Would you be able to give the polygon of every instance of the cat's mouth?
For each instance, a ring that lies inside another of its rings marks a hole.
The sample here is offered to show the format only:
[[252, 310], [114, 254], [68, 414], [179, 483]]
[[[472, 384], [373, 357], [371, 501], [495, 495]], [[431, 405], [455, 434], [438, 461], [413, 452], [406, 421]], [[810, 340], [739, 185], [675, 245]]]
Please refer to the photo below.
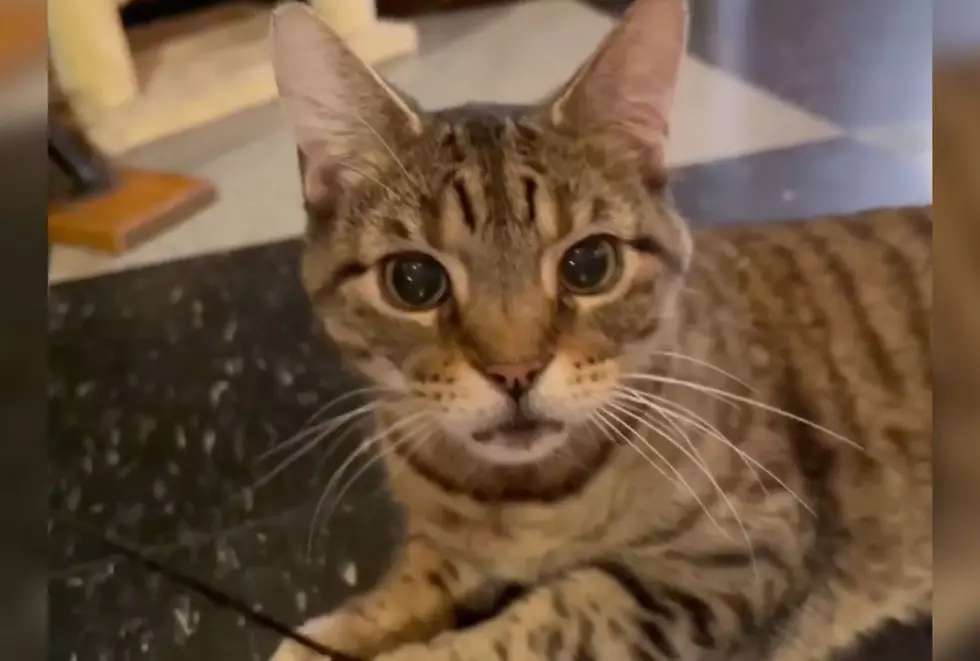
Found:
[[560, 433], [566, 426], [561, 422], [545, 418], [531, 416], [520, 410], [503, 422], [473, 433], [473, 439], [479, 443], [493, 443], [516, 449], [527, 449], [545, 435]]

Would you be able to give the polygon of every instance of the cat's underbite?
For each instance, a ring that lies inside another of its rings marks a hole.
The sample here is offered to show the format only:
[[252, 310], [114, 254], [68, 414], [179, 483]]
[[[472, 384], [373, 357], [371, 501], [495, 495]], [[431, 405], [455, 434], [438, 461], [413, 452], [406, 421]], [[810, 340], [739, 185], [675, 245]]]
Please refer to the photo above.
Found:
[[[311, 639], [356, 658], [380, 661], [822, 661], [889, 619], [907, 620], [929, 612], [932, 590], [931, 208], [885, 209], [850, 216], [691, 231], [666, 194], [665, 146], [670, 108], [686, 46], [687, 10], [683, 0], [639, 0], [570, 81], [538, 105], [517, 109], [483, 107], [427, 112], [379, 77], [302, 4], [283, 5], [274, 13], [273, 62], [285, 112], [296, 134], [309, 228], [302, 264], [302, 279], [325, 331], [373, 386], [376, 449], [385, 457], [390, 489], [406, 515], [407, 535], [394, 566], [375, 588], [301, 629]], [[315, 653], [287, 640], [274, 661], [308, 661]], [[460, 615], [498, 602], [497, 611], [467, 627], [457, 626]]]

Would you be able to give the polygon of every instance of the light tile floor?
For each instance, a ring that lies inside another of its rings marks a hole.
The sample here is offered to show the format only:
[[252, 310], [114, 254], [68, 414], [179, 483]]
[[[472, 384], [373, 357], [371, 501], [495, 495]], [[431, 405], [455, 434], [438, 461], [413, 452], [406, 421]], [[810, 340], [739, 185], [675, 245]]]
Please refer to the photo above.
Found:
[[[303, 223], [296, 172], [294, 145], [274, 106], [259, 108], [140, 150], [126, 160], [135, 165], [186, 172], [212, 180], [221, 198], [215, 205], [126, 255], [115, 257], [73, 247], [57, 246], [52, 250], [48, 277], [53, 283], [291, 237], [301, 233]], [[573, 0], [541, 0], [529, 3], [436, 15], [420, 19], [421, 53], [382, 67], [383, 74], [430, 109], [481, 99], [512, 103], [533, 102], [569, 76], [612, 25], [612, 18]], [[676, 103], [668, 159], [675, 166], [697, 164], [826, 139], [842, 134], [840, 128], [698, 59], [687, 58]], [[876, 145], [890, 137], [874, 136]]]
[[870, 127], [856, 131], [853, 136], [862, 142], [883, 148], [898, 156], [914, 160], [919, 166], [925, 168], [931, 175], [932, 169], [933, 141], [933, 129], [930, 121], [920, 123], [908, 123]]

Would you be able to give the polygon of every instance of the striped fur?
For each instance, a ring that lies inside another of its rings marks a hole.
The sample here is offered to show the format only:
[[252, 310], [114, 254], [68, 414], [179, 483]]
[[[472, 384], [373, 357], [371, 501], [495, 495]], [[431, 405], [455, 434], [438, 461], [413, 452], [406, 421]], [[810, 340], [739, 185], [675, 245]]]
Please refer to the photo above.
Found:
[[[663, 144], [672, 68], [632, 65], [631, 49], [663, 42], [657, 63], [678, 59], [680, 0], [642, 0], [571, 83], [535, 109], [472, 107], [427, 114], [375, 79], [303, 11], [280, 11], [277, 70], [288, 114], [297, 127], [311, 230], [303, 266], [304, 282], [329, 334], [380, 392], [374, 410], [393, 493], [407, 514], [408, 535], [398, 560], [380, 584], [334, 613], [305, 624], [305, 634], [359, 658], [389, 661], [598, 661], [735, 660], [822, 661], [889, 619], [908, 620], [929, 612], [932, 592], [932, 214], [930, 208], [880, 209], [845, 217], [689, 231], [664, 192]], [[493, 461], [477, 446], [476, 421], [496, 415], [502, 395], [488, 384], [488, 365], [536, 360], [547, 358], [527, 401], [565, 425], [559, 448], [532, 461]], [[384, 303], [377, 269], [384, 256], [407, 249], [422, 251], [443, 263], [453, 287], [453, 297], [432, 311], [406, 313]], [[592, 299], [570, 296], [554, 284], [555, 256], [570, 243], [599, 230], [617, 237], [624, 249], [622, 283]], [[328, 73], [296, 71], [299, 48], [335, 65]], [[285, 642], [274, 661], [312, 660], [307, 651]], [[334, 108], [358, 107], [374, 138]]]

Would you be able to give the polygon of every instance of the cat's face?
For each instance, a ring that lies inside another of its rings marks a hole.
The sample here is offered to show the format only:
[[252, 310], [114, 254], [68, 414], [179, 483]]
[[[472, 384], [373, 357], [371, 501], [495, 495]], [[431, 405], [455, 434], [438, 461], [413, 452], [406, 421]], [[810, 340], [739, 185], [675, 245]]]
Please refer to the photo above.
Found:
[[[683, 50], [686, 15], [680, 0], [645, 0], [603, 44], [593, 59], [545, 104], [515, 113], [489, 108], [427, 114], [385, 84], [303, 9], [278, 13], [275, 66], [287, 112], [298, 134], [306, 201], [312, 222], [303, 267], [303, 279], [326, 330], [404, 418], [404, 435], [436, 435], [490, 465], [539, 463], [587, 441], [589, 425], [609, 436], [613, 418], [603, 412], [622, 386], [622, 375], [642, 369], [668, 338], [675, 298], [692, 252], [688, 232], [663, 198], [663, 150], [667, 111]], [[658, 49], [647, 43], [650, 29], [680, 32]]]
[[422, 411], [432, 426], [486, 461], [512, 463], [539, 461], [560, 447], [577, 427], [602, 424], [600, 409], [615, 397], [621, 374], [642, 369], [672, 313], [671, 304], [690, 250], [683, 226], [664, 201], [651, 193], [642, 181], [573, 137], [516, 115], [473, 110], [433, 117], [417, 140], [398, 146], [400, 166], [394, 163], [376, 182], [364, 181], [346, 191], [337, 204], [320, 212], [306, 253], [304, 274], [328, 332], [385, 395], [412, 401], [405, 414]]

